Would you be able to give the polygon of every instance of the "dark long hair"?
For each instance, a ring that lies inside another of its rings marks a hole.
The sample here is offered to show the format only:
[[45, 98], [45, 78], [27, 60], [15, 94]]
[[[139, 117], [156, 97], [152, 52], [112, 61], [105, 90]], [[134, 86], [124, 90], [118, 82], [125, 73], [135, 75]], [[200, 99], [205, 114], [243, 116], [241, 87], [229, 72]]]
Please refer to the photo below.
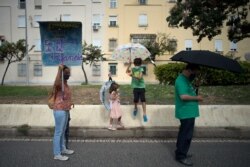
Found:
[[112, 82], [111, 86], [110, 86], [109, 91], [110, 95], [113, 91], [118, 91], [116, 90], [120, 87], [119, 86], [116, 82]]
[[66, 72], [68, 69], [70, 72], [70, 68], [68, 66], [64, 65], [63, 64], [63, 68], [61, 71], [61, 69], [59, 66], [56, 78], [54, 82], [54, 84], [53, 89], [54, 87], [56, 94], [57, 92], [62, 90], [62, 71], [63, 69], [63, 72]]

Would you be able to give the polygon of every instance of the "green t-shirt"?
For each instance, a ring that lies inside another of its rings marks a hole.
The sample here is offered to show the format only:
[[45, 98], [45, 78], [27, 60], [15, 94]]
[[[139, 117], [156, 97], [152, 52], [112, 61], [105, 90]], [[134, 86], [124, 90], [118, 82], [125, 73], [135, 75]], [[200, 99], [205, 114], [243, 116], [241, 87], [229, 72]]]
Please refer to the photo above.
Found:
[[181, 95], [185, 95], [196, 96], [195, 90], [188, 78], [182, 74], [180, 74], [177, 78], [175, 82], [175, 117], [179, 119], [194, 118], [199, 116], [199, 112], [198, 101], [195, 100], [191, 101], [185, 101], [180, 98]]
[[[145, 88], [144, 78], [143, 80], [143, 78], [139, 79], [137, 79], [133, 77], [132, 78], [131, 84], [132, 88]], [[139, 66], [135, 66], [137, 67], [132, 68], [132, 76], [136, 76], [136, 77], [140, 75], [140, 73], [144, 72], [143, 71], [143, 68]]]

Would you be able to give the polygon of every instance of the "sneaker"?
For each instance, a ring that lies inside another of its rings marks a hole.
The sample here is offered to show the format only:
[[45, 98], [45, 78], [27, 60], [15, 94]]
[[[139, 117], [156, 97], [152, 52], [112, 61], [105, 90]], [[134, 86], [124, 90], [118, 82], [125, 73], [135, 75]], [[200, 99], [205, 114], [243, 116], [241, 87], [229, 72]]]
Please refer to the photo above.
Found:
[[193, 162], [189, 159], [187, 158], [183, 158], [185, 159], [178, 159], [180, 160], [177, 159], [178, 162], [186, 166], [193, 166]]
[[124, 125], [120, 122], [119, 124], [118, 122], [117, 128], [124, 128]]
[[145, 123], [146, 122], [148, 121], [147, 115], [143, 115], [143, 119]]
[[62, 154], [70, 155], [74, 153], [74, 151], [69, 149], [66, 149], [62, 151]]
[[137, 114], [138, 110], [136, 109], [134, 109], [133, 114], [135, 117]]
[[109, 125], [108, 128], [110, 130], [114, 130], [112, 131], [117, 130], [116, 128], [111, 125]]
[[54, 160], [67, 161], [69, 158], [70, 157], [64, 156], [60, 154], [61, 155], [56, 155], [54, 156]]

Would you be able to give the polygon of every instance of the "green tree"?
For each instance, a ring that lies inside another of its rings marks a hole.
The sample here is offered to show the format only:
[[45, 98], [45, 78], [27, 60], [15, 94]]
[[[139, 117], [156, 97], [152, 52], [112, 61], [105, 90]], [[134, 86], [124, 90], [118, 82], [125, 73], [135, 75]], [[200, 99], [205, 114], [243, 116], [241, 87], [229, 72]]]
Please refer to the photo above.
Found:
[[12, 63], [18, 62], [22, 60], [25, 56], [26, 49], [25, 45], [25, 41], [26, 40], [23, 39], [19, 40], [15, 43], [6, 41], [2, 43], [2, 45], [0, 47], [0, 59], [3, 60], [7, 60], [7, 65], [3, 75], [1, 85], [5, 84], [4, 83], [4, 80], [9, 67], [11, 64]]
[[151, 55], [150, 57], [154, 62], [157, 55], [159, 56], [162, 55], [167, 51], [171, 53], [174, 53], [176, 51], [177, 45], [177, 41], [169, 37], [170, 36], [164, 33], [158, 33], [155, 39], [153, 40], [147, 40], [141, 43], [150, 51]]
[[222, 29], [223, 27], [223, 23], [226, 22], [226, 26], [228, 26], [228, 39], [231, 41], [237, 42], [245, 38], [250, 38], [250, 23], [248, 19], [247, 20], [249, 9], [249, 0], [236, 0], [238, 1], [232, 0], [178, 0], [176, 4], [170, 11], [170, 15], [166, 19], [170, 26], [183, 27], [186, 29], [191, 28], [194, 36], [198, 36], [197, 42], [200, 42], [205, 36], [210, 40], [215, 36], [221, 34]]
[[88, 80], [86, 72], [84, 68], [84, 63], [85, 65], [89, 65], [91, 66], [96, 62], [102, 61], [107, 59], [103, 58], [104, 54], [102, 54], [102, 52], [100, 48], [101, 47], [94, 46], [91, 44], [89, 45], [85, 42], [84, 42], [82, 51], [83, 55], [82, 64], [82, 69], [84, 74], [85, 80], [85, 84], [88, 84]]

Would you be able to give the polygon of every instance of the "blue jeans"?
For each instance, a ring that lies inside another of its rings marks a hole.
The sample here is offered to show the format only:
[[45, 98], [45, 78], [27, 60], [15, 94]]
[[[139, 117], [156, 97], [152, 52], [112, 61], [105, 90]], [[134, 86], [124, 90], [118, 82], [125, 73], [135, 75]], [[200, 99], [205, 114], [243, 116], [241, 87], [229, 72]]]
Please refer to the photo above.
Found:
[[65, 144], [65, 132], [68, 119], [68, 111], [60, 110], [54, 110], [53, 113], [54, 113], [55, 125], [55, 129], [53, 143], [53, 149], [54, 155], [58, 155], [61, 154], [62, 150], [66, 149]]
[[180, 126], [178, 135], [177, 139], [175, 155], [177, 160], [184, 159], [187, 157], [187, 154], [189, 150], [191, 143], [193, 135], [195, 122], [195, 118], [187, 118], [189, 119], [184, 119], [180, 120], [181, 125]]

